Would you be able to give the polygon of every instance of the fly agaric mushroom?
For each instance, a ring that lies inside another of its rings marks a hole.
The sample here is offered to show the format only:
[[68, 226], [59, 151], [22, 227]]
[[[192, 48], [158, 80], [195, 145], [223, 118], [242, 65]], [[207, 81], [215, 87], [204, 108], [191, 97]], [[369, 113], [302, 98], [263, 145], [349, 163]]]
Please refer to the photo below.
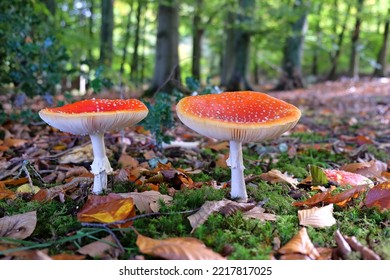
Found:
[[137, 123], [146, 117], [148, 110], [144, 103], [135, 99], [121, 100], [95, 99], [81, 101], [55, 108], [50, 108], [42, 109], [39, 113], [40, 117], [48, 124], [62, 131], [78, 135], [89, 135], [92, 143], [94, 159], [91, 167], [91, 171], [94, 175], [94, 183], [92, 193], [99, 194], [107, 189], [107, 174], [111, 173], [112, 169], [106, 154], [104, 142], [104, 133], [108, 131], [119, 130]]
[[231, 167], [231, 197], [243, 200], [247, 200], [247, 195], [244, 177], [244, 169], [242, 151], [242, 143], [255, 142], [276, 138], [296, 125], [301, 115], [300, 110], [292, 105], [263, 93], [244, 91], [226, 92], [218, 94], [214, 94], [186, 97], [180, 100], [176, 108], [179, 119], [187, 126], [199, 133], [205, 136], [221, 140], [230, 140], [230, 153], [226, 163]]

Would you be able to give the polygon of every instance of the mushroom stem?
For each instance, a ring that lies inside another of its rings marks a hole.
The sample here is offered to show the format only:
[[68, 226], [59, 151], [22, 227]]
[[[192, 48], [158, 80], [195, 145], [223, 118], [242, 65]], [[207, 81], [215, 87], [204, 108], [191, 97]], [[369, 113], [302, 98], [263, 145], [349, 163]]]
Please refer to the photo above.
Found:
[[99, 194], [106, 190], [107, 190], [107, 174], [111, 173], [112, 169], [108, 159], [106, 155], [104, 140], [104, 134], [91, 134], [90, 136], [92, 144], [93, 150], [94, 159], [91, 167], [91, 171], [94, 175], [94, 183], [92, 192], [95, 194]]
[[244, 170], [245, 168], [243, 164], [242, 146], [241, 142], [232, 140], [230, 142], [230, 152], [229, 157], [227, 160], [227, 165], [231, 167], [231, 198], [238, 198], [242, 200], [246, 201], [248, 197], [247, 196], [245, 181], [244, 176]]

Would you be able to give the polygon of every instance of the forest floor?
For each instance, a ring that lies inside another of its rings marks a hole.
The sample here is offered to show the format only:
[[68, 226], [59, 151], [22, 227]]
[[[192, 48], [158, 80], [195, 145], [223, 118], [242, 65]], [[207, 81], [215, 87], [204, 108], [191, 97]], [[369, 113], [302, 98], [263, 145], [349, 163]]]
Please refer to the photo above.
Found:
[[[192, 149], [174, 146], [157, 149], [153, 136], [140, 125], [125, 130], [124, 133], [106, 133], [105, 140], [109, 158], [114, 171], [109, 177], [109, 193], [99, 196], [90, 194], [93, 178], [89, 170], [93, 159], [89, 137], [71, 135], [54, 129], [40, 120], [36, 112], [48, 105], [40, 98], [29, 99], [21, 108], [15, 108], [9, 95], [1, 95], [0, 128], [0, 259], [267, 259], [390, 259], [390, 171], [390, 78], [358, 81], [343, 80], [312, 85], [306, 89], [268, 93], [293, 104], [301, 109], [302, 117], [296, 127], [276, 140], [259, 143], [252, 143], [243, 145], [245, 171], [249, 201], [239, 202], [230, 199], [230, 171], [226, 164], [228, 153], [228, 143], [205, 138], [187, 128], [176, 119], [174, 127], [166, 132], [177, 141], [190, 142]], [[364, 176], [349, 182], [341, 177], [346, 173], [340, 172], [333, 176], [332, 170], [341, 170]], [[66, 101], [66, 97], [59, 94], [56, 98], [56, 104]]]

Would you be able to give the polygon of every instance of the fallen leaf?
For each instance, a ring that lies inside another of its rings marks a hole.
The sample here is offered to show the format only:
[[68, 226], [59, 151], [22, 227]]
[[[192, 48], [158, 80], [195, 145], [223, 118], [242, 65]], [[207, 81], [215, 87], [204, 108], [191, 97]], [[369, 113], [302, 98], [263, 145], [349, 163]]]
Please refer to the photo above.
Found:
[[16, 198], [16, 196], [14, 192], [15, 191], [10, 190], [6, 188], [4, 183], [0, 182], [0, 200], [5, 198], [14, 199]]
[[81, 255], [69, 254], [66, 253], [62, 253], [60, 254], [49, 256], [54, 260], [81, 260], [85, 259], [85, 256]]
[[327, 198], [322, 202], [335, 204], [341, 207], [345, 206], [349, 201], [355, 198], [359, 197], [359, 195], [365, 192], [366, 192], [369, 187], [368, 185], [357, 185], [343, 192], [333, 196]]
[[[77, 215], [78, 220], [81, 222], [87, 222], [110, 223], [123, 220], [135, 216], [135, 210], [133, 200], [132, 198], [122, 198], [119, 194], [112, 193], [106, 196], [92, 195], [88, 196], [88, 200], [87, 201]], [[131, 224], [122, 224], [117, 227], [125, 227]]]
[[9, 138], [5, 138], [4, 141], [4, 145], [8, 147], [20, 147], [24, 145], [28, 142], [27, 140], [19, 139]]
[[377, 207], [381, 210], [388, 209], [390, 209], [390, 182], [388, 181], [377, 185], [368, 191], [364, 202], [367, 207]]
[[348, 172], [342, 170], [338, 170], [324, 169], [324, 171], [326, 175], [328, 180], [331, 181], [335, 182], [341, 186], [341, 187], [352, 186], [367, 185], [373, 188], [374, 184], [369, 178], [368, 178], [362, 175], [354, 173]]
[[306, 227], [302, 227], [300, 231], [289, 241], [277, 251], [280, 254], [300, 254], [308, 256], [311, 259], [317, 259], [321, 256], [320, 255], [312, 242], [309, 237], [307, 233]]
[[173, 198], [172, 197], [167, 195], [163, 195], [160, 193], [156, 191], [146, 191], [142, 192], [138, 192], [122, 193], [117, 194], [124, 198], [132, 198], [137, 209], [142, 213], [149, 213], [153, 212], [155, 213], [159, 211], [160, 207], [159, 201], [161, 200], [162, 201], [167, 204], [171, 202]]
[[378, 255], [372, 250], [367, 247], [362, 245], [354, 236], [352, 237], [344, 236], [344, 238], [353, 250], [361, 253], [362, 259], [367, 260], [381, 260], [380, 256]]
[[24, 184], [20, 186], [16, 189], [16, 193], [20, 194], [23, 193], [31, 193], [35, 194], [39, 192], [40, 188], [39, 187], [34, 185], [33, 184], [32, 188], [30, 184]]
[[128, 167], [132, 169], [137, 168], [140, 162], [131, 156], [126, 154], [122, 154], [119, 159], [118, 162], [124, 169], [124, 167]]
[[378, 180], [383, 182], [385, 179], [383, 175], [382, 175], [387, 169], [387, 164], [381, 161], [377, 160], [373, 160], [368, 162], [363, 162], [353, 163], [347, 164], [340, 167], [341, 170], [358, 174], [371, 178], [374, 178]]
[[327, 227], [334, 225], [336, 222], [335, 218], [333, 216], [333, 204], [329, 204], [329, 205], [323, 207], [317, 208], [319, 207], [314, 207], [310, 209], [298, 210], [298, 212], [299, 224], [305, 226], [310, 226], [318, 228]]
[[325, 192], [323, 192], [315, 194], [307, 200], [295, 202], [291, 205], [300, 207], [301, 206], [306, 206], [311, 207], [318, 204], [322, 202], [326, 199], [330, 197], [331, 197], [331, 191], [334, 189], [330, 189]]
[[208, 217], [215, 212], [217, 212], [223, 207], [230, 203], [230, 200], [224, 199], [223, 200], [217, 201], [206, 201], [197, 212], [189, 216], [188, 219], [189, 220], [192, 227], [192, 229], [191, 234], [195, 229], [201, 225], [206, 221], [207, 221]]
[[264, 213], [265, 211], [265, 209], [260, 206], [255, 206], [255, 207], [243, 213], [243, 217], [246, 218], [252, 218], [257, 219], [263, 221], [275, 221], [277, 218], [277, 216], [273, 214], [268, 213]]
[[239, 211], [242, 212], [246, 212], [254, 208], [256, 205], [255, 203], [251, 203], [239, 202], [232, 201], [220, 209], [219, 208], [219, 213], [220, 213], [225, 216], [229, 216], [234, 214]]
[[287, 183], [291, 185], [292, 187], [296, 188], [296, 187], [299, 183], [296, 179], [286, 173], [282, 173], [281, 171], [274, 169], [273, 169], [269, 171], [269, 172], [261, 174], [260, 177], [261, 179], [271, 183]]
[[77, 252], [83, 255], [87, 255], [93, 258], [105, 258], [116, 259], [119, 255], [119, 249], [116, 247], [114, 238], [110, 235], [108, 235], [108, 236], [99, 240], [86, 245], [77, 250]]
[[173, 260], [224, 260], [225, 258], [220, 255], [204, 245], [200, 240], [193, 238], [171, 238], [160, 240], [153, 239], [142, 235], [138, 234], [136, 243], [141, 253], [153, 256], [160, 257], [164, 259]]
[[0, 219], [0, 237], [7, 237], [17, 239], [24, 239], [28, 237], [32, 234], [35, 229], [37, 221], [36, 211], [33, 211], [22, 214], [19, 214], [11, 216], [6, 216]]

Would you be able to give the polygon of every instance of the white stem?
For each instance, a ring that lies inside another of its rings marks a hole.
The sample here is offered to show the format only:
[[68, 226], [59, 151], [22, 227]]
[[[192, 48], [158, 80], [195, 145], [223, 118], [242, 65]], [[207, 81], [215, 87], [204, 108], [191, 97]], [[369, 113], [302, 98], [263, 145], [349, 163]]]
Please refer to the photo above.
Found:
[[91, 166], [91, 172], [95, 175], [94, 179], [94, 183], [92, 193], [99, 194], [107, 190], [107, 174], [111, 173], [112, 169], [106, 154], [104, 142], [104, 134], [91, 134], [90, 136], [93, 148], [94, 160]]
[[247, 196], [246, 187], [244, 177], [244, 172], [245, 166], [244, 168], [243, 162], [242, 147], [241, 142], [230, 140], [230, 152], [229, 157], [227, 160], [227, 165], [231, 167], [231, 198], [238, 198], [244, 201], [246, 201], [248, 197]]

